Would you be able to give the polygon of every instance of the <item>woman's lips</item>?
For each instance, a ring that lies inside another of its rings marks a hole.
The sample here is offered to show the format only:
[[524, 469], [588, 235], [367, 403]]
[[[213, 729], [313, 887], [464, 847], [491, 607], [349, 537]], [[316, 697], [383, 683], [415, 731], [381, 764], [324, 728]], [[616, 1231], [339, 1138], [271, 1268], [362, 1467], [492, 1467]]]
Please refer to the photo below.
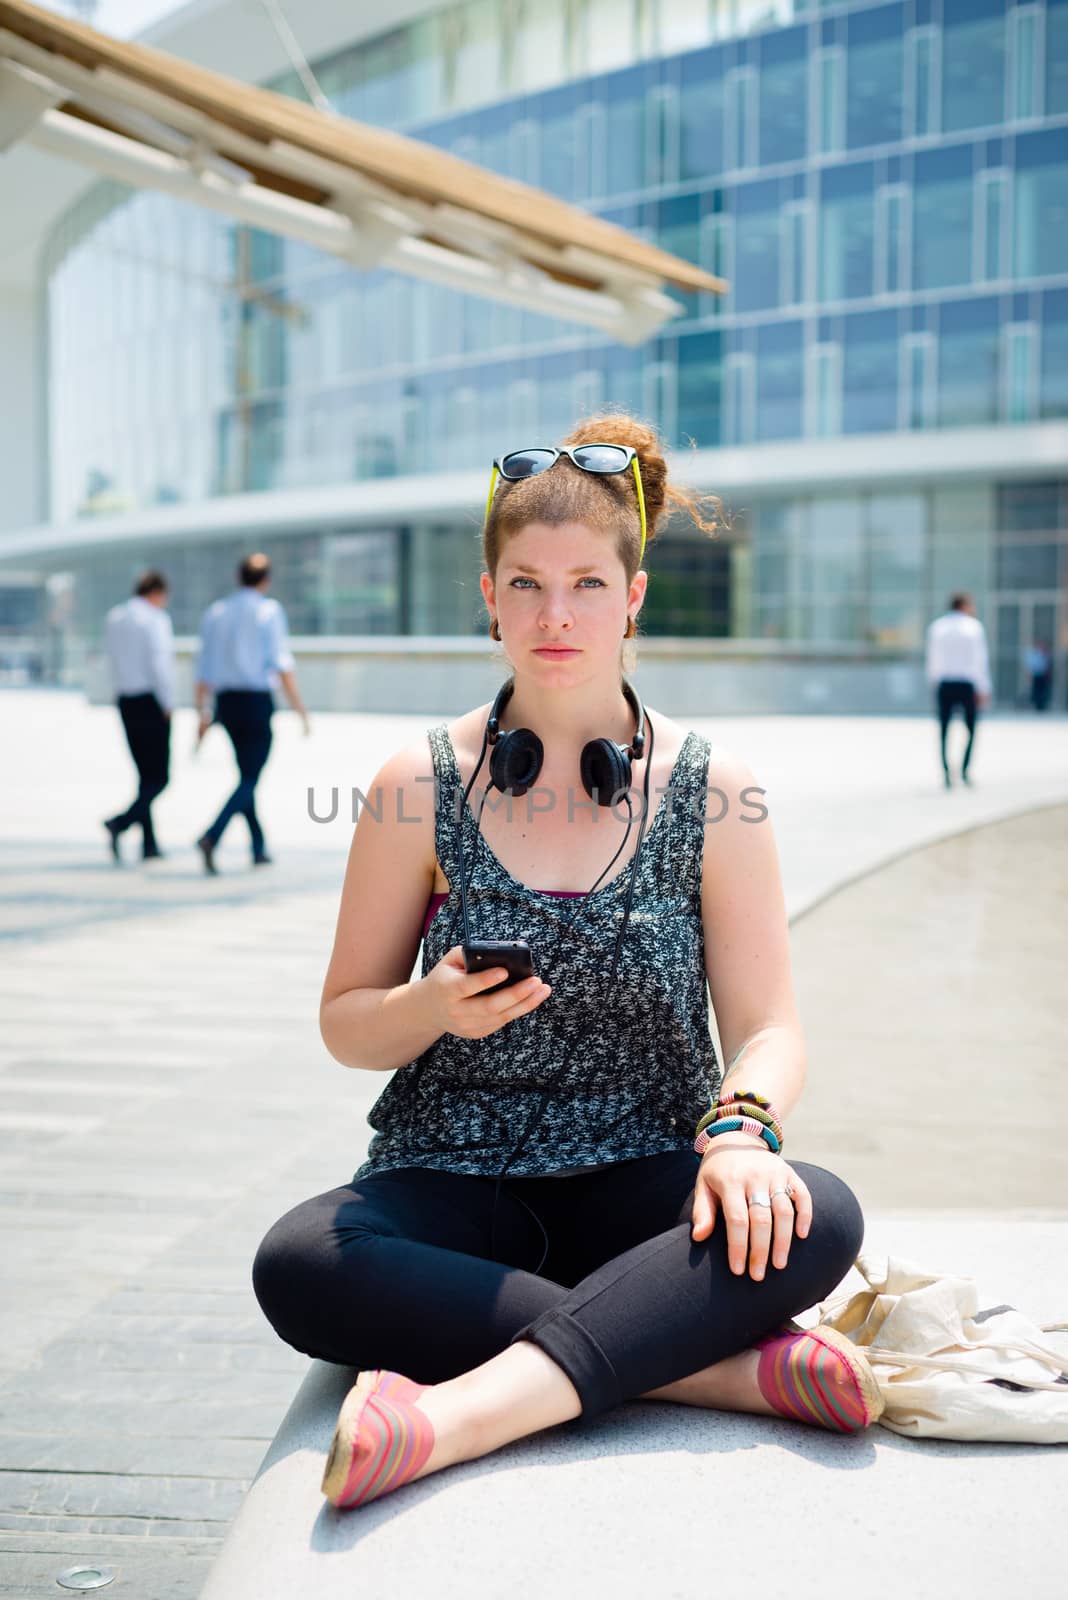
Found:
[[573, 647], [550, 647], [536, 647], [534, 653], [550, 656], [564, 656], [572, 654], [579, 653], [577, 649]]

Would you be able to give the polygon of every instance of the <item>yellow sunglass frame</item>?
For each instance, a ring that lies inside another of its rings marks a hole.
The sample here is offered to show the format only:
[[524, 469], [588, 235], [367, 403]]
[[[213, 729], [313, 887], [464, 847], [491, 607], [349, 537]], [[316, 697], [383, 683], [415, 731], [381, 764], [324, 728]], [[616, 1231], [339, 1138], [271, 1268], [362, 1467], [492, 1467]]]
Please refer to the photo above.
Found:
[[[527, 446], [494, 459], [484, 521], [488, 519], [498, 476], [512, 482], [540, 475], [554, 466], [561, 456], [565, 456], [580, 470], [595, 476], [610, 476], [633, 469], [640, 518], [641, 540], [639, 564], [643, 558], [647, 534], [647, 518], [638, 457], [634, 447], [619, 445], [612, 441], [589, 441], [585, 444], [572, 447]], [[591, 469], [575, 459], [574, 451], [596, 447], [618, 449], [627, 452], [627, 459], [620, 467], [607, 472]], [[553, 459], [537, 472], [525, 474], [520, 478], [512, 478], [501, 466], [511, 455], [521, 455], [526, 450], [552, 452]]]

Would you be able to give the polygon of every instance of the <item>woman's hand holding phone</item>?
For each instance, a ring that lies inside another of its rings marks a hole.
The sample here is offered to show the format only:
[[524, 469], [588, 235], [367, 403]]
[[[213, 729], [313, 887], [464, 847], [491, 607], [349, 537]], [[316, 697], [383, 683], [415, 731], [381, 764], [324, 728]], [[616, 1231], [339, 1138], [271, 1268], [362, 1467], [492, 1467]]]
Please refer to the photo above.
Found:
[[535, 1009], [552, 992], [537, 976], [504, 987], [496, 987], [509, 975], [502, 966], [475, 973], [467, 973], [462, 946], [458, 945], [451, 948], [427, 975], [425, 981], [429, 988], [441, 1030], [464, 1038], [480, 1039], [497, 1032], [509, 1022]]

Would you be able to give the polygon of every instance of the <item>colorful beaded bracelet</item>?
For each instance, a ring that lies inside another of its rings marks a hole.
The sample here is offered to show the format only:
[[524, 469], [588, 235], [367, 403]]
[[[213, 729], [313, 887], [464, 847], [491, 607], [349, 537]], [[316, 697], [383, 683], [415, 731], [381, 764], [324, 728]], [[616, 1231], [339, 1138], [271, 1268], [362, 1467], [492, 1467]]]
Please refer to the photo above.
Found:
[[726, 1116], [743, 1115], [770, 1128], [778, 1140], [781, 1147], [784, 1142], [782, 1125], [773, 1111], [754, 1106], [745, 1102], [728, 1102], [715, 1106], [711, 1112], [705, 1114], [698, 1126], [697, 1133]]
[[781, 1146], [772, 1129], [749, 1118], [737, 1116], [721, 1118], [700, 1132], [694, 1142], [694, 1149], [699, 1155], [703, 1155], [714, 1137], [730, 1132], [742, 1131], [762, 1138], [769, 1149], [776, 1154], [780, 1152]]
[[768, 1110], [772, 1110], [772, 1104], [770, 1100], [756, 1092], [748, 1091], [731, 1091], [721, 1087], [718, 1103], [722, 1105], [739, 1100], [749, 1102]]

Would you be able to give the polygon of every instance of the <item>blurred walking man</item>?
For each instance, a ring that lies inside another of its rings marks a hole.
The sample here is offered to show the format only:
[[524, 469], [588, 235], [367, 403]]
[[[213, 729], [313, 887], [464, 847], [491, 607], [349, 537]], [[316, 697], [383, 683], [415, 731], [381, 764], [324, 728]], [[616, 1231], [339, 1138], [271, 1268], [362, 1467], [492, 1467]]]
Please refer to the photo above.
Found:
[[941, 756], [945, 787], [953, 786], [946, 749], [948, 727], [955, 707], [961, 707], [966, 723], [968, 738], [961, 769], [962, 782], [969, 784], [969, 767], [973, 750], [977, 709], [989, 705], [991, 690], [986, 633], [976, 616], [973, 598], [965, 592], [952, 595], [949, 610], [929, 625], [926, 637], [926, 674], [928, 683], [935, 689], [940, 726]]
[[266, 594], [271, 578], [271, 564], [266, 554], [253, 554], [242, 561], [237, 570], [238, 586], [229, 596], [214, 603], [203, 616], [196, 688], [200, 738], [213, 720], [208, 704], [214, 693], [214, 720], [224, 726], [232, 741], [240, 775], [239, 784], [207, 831], [197, 841], [207, 873], [215, 875], [214, 853], [231, 818], [240, 812], [248, 821], [254, 866], [271, 864], [255, 808], [255, 788], [272, 746], [273, 687], [279, 679], [292, 707], [301, 715], [306, 736], [311, 727], [296, 681], [284, 608]]
[[174, 703], [174, 659], [173, 626], [165, 608], [169, 597], [168, 583], [161, 572], [149, 569], [138, 579], [131, 599], [112, 608], [107, 617], [106, 632], [113, 688], [129, 748], [139, 775], [139, 789], [136, 799], [125, 812], [105, 820], [113, 859], [120, 862], [119, 838], [131, 825], [140, 824], [143, 836], [142, 860], [162, 857], [156, 842], [150, 808], [169, 780], [170, 719]]

